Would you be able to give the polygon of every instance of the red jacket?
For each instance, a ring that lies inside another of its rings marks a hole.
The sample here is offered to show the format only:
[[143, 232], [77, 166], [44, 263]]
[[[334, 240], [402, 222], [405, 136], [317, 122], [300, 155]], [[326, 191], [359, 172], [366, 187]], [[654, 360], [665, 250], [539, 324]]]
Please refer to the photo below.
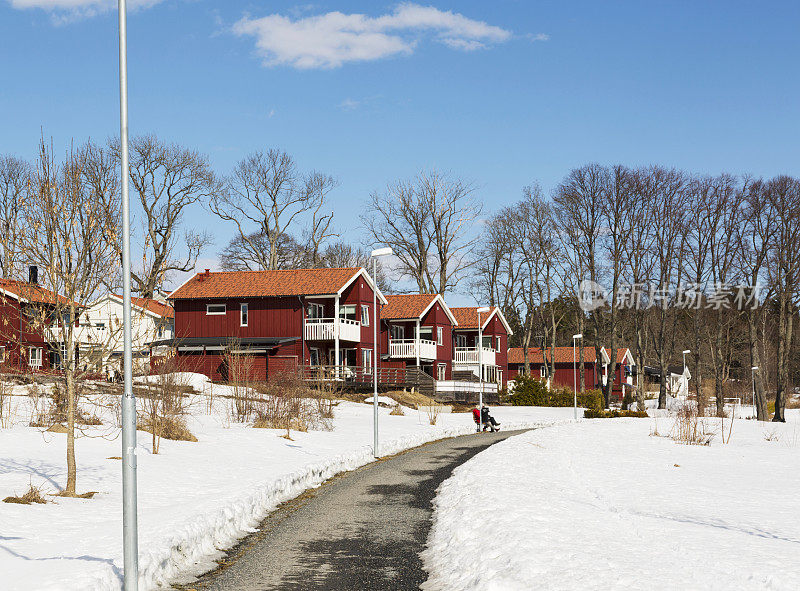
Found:
[[472, 410], [473, 417], [476, 424], [480, 424], [480, 411], [477, 407]]

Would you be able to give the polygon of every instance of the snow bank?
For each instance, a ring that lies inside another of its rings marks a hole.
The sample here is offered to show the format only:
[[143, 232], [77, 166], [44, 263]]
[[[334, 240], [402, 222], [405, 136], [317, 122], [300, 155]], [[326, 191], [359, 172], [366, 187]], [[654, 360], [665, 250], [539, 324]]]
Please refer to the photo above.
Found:
[[[789, 424], [736, 421], [730, 444], [724, 446], [719, 434], [708, 447], [680, 445], [664, 437], [650, 436], [655, 419], [623, 419], [588, 421], [528, 432], [492, 446], [455, 470], [452, 477], [443, 483], [435, 502], [434, 522], [422, 560], [431, 578], [421, 587], [426, 591], [444, 590], [613, 589], [745, 589], [800, 590], [800, 572], [796, 564], [800, 543], [800, 514], [797, 510], [797, 495], [800, 490], [800, 418], [797, 411], [788, 411]], [[669, 432], [670, 424], [659, 418], [658, 431]]]
[[[206, 415], [207, 400], [197, 395], [188, 424], [198, 443], [162, 441], [160, 455], [150, 454], [150, 434], [138, 432], [140, 589], [152, 589], [212, 568], [222, 549], [231, 546], [279, 504], [343, 471], [353, 469], [372, 461], [372, 405], [343, 402], [336, 407], [333, 432], [292, 433], [292, 442], [277, 436], [282, 432], [232, 424], [225, 417], [224, 387], [214, 386], [215, 408]], [[79, 492], [99, 491], [93, 500], [58, 498], [45, 505], [29, 506], [0, 503], [0, 588], [5, 590], [42, 589], [120, 590], [122, 569], [121, 526], [121, 473], [118, 431], [107, 426], [90, 429], [86, 434], [106, 437], [82, 437], [76, 441]], [[52, 494], [65, 484], [64, 457], [64, 435], [48, 433], [27, 426], [21, 411], [17, 426], [0, 431], [0, 498], [24, 492], [30, 481]], [[470, 413], [439, 415], [437, 426], [429, 426], [426, 415], [406, 407], [404, 416], [389, 416], [390, 409], [380, 408], [381, 454], [387, 455], [440, 438], [470, 433], [475, 429]], [[533, 426], [571, 418], [572, 409], [498, 407], [492, 411], [505, 428]], [[113, 424], [113, 411], [108, 410], [104, 418]]]

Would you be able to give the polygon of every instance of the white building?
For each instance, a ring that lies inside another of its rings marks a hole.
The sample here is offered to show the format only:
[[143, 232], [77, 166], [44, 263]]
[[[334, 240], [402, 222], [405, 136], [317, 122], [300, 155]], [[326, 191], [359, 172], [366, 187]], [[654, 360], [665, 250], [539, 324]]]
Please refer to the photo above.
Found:
[[[80, 343], [82, 358], [95, 365], [98, 370], [110, 375], [115, 371], [122, 369], [123, 341], [123, 309], [121, 296], [109, 293], [95, 302], [81, 314], [77, 336]], [[174, 338], [174, 310], [164, 301], [155, 299], [132, 297], [132, 335], [134, 372], [144, 372], [149, 370], [150, 348], [152, 342]]]

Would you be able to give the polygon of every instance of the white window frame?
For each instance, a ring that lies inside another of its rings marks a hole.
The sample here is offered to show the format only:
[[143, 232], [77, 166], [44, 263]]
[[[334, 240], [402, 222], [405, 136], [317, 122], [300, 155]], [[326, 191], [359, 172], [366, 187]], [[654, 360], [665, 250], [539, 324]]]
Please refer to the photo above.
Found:
[[370, 326], [370, 316], [369, 312], [371, 306], [362, 304], [361, 307], [361, 322], [362, 326]]
[[422, 340], [424, 339], [423, 332], [425, 332], [425, 336], [429, 334], [429, 338], [428, 338], [424, 340], [428, 340], [432, 341], [433, 339], [433, 327], [427, 326], [420, 326], [419, 329], [419, 339]]
[[446, 363], [439, 363], [437, 366], [437, 380], [442, 381], [446, 379], [446, 370], [447, 366]]
[[[29, 366], [33, 368], [41, 368], [43, 360], [43, 347], [29, 347]], [[33, 355], [35, 351], [38, 355]], [[34, 359], [36, 356], [37, 360]]]
[[392, 340], [405, 340], [405, 326], [398, 324], [391, 324], [390, 327], [390, 336]]
[[501, 343], [502, 343], [501, 339], [501, 335], [497, 335], [496, 338], [496, 351], [501, 351]]
[[[320, 359], [321, 361], [320, 353], [320, 349], [316, 347], [309, 347], [309, 365], [316, 367], [320, 366]], [[316, 363], [314, 363], [314, 357], [316, 353]]]
[[467, 335], [459, 334], [457, 335], [456, 336], [456, 347], [461, 348], [467, 348], [468, 346], [468, 340]]
[[[324, 318], [324, 304], [316, 303], [309, 303], [308, 308], [306, 312], [307, 318], [313, 320], [320, 319]], [[314, 312], [310, 312], [313, 308]]]
[[240, 327], [247, 327], [249, 322], [249, 307], [248, 303], [240, 303]]
[[351, 309], [353, 318], [349, 318], [351, 320], [357, 320], [357, 316], [358, 312], [357, 309], [357, 305], [353, 304], [344, 304], [339, 306], [339, 319], [348, 319], [348, 314], [350, 314]]
[[372, 368], [372, 349], [368, 349], [364, 348], [366, 349], [361, 349], [362, 353], [362, 367], [365, 372], [371, 372]]
[[439, 346], [443, 345], [443, 327], [439, 326], [438, 328], [437, 326], [437, 336], [436, 343], [437, 341], [437, 346]]
[[545, 378], [546, 376], [546, 369], [544, 364], [540, 365], [540, 376], [541, 378]]
[[[206, 304], [206, 316], [215, 315], [226, 315], [227, 311], [227, 307], [225, 303], [220, 304], [220, 303]], [[219, 308], [221, 307], [223, 311], [211, 311], [212, 308]]]

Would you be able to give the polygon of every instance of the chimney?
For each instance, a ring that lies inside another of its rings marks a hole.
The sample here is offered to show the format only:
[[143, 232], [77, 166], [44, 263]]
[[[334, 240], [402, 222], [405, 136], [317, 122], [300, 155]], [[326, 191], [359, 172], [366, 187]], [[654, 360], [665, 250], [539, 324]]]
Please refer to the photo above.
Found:
[[207, 278], [210, 276], [210, 271], [209, 269], [205, 269], [204, 273], [199, 273], [197, 277], [198, 281], [198, 282], [202, 282]]
[[38, 268], [36, 265], [32, 265], [30, 266], [29, 267], [29, 283], [34, 284], [38, 284]]

